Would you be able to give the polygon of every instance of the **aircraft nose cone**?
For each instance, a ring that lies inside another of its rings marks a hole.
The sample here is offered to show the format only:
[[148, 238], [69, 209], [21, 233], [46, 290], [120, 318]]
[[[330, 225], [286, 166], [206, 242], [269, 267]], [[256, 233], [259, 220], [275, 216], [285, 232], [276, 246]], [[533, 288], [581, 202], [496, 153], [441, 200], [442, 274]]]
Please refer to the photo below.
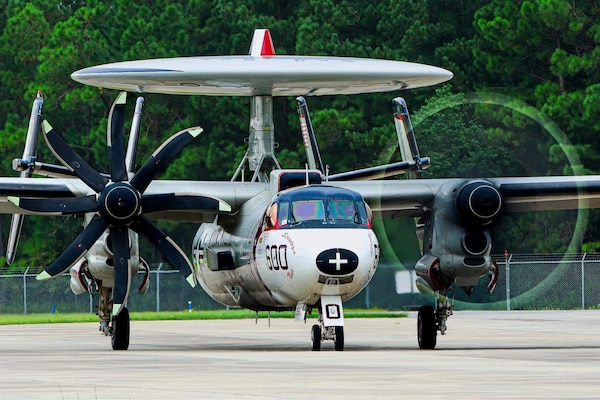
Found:
[[340, 248], [333, 249], [329, 249], [322, 252], [317, 256], [316, 261], [317, 268], [322, 272], [329, 275], [344, 275], [352, 273], [357, 269], [359, 261], [358, 256], [353, 252], [349, 250]]

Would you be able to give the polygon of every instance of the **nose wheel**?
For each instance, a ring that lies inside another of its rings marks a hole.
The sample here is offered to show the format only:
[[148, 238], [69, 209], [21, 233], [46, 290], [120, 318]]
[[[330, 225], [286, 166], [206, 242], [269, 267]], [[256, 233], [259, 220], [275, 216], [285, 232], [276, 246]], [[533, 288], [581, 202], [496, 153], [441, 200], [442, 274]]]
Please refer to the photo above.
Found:
[[322, 330], [320, 325], [316, 324], [312, 326], [311, 334], [312, 346], [312, 351], [320, 351], [321, 347], [322, 335]]
[[344, 327], [342, 326], [335, 326], [334, 329], [335, 336], [334, 337], [334, 347], [336, 351], [343, 351], [344, 349]]
[[321, 351], [321, 342], [325, 340], [334, 340], [334, 349], [337, 351], [344, 351], [344, 326], [323, 327], [319, 324], [312, 325], [311, 333], [312, 347], [312, 351]]

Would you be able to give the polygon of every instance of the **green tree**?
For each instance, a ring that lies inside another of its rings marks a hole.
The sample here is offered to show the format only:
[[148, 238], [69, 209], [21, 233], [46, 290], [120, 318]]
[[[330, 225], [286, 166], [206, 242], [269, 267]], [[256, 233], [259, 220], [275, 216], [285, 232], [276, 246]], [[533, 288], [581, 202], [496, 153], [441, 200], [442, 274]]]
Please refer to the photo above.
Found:
[[[299, 2], [254, 0], [213, 0], [128, 2], [95, 0], [54, 3], [40, 0], [0, 0], [0, 131], [5, 161], [21, 155], [32, 101], [40, 88], [45, 94], [44, 113], [56, 130], [96, 168], [106, 172], [106, 121], [116, 91], [83, 86], [69, 79], [72, 72], [88, 66], [124, 60], [178, 56], [246, 54], [255, 28], [270, 28], [278, 54], [328, 55], [384, 58], [428, 63], [448, 68], [456, 74], [445, 90], [436, 94], [434, 87], [399, 93], [308, 98], [311, 114], [324, 159], [334, 173], [398, 160], [390, 106], [391, 98], [400, 94], [406, 98], [413, 114], [425, 116], [433, 108], [447, 107], [439, 115], [426, 117], [416, 130], [423, 154], [433, 157], [429, 176], [487, 174], [541, 174], [571, 172], [561, 147], [536, 122], [511, 107], [475, 105], [446, 106], [459, 93], [498, 92], [531, 105], [552, 118], [565, 132], [583, 161], [583, 172], [599, 171], [600, 167], [594, 139], [600, 130], [598, 71], [598, 5], [585, 0], [487, 1], [443, 1], [389, 0], [368, 3], [356, 0], [303, 0]], [[229, 179], [244, 151], [248, 128], [249, 102], [248, 98], [146, 95], [138, 164], [174, 132], [200, 124], [205, 131], [164, 174], [172, 179]], [[80, 228], [74, 220], [27, 218], [21, 250], [42, 263], [50, 259], [71, 240]], [[294, 98], [277, 98], [274, 103], [276, 138], [280, 145], [278, 157], [285, 167], [302, 167], [305, 161]], [[57, 162], [41, 140], [38, 158], [51, 163]], [[16, 175], [7, 162], [0, 167], [2, 175]], [[548, 244], [566, 230], [550, 229]], [[182, 238], [184, 228], [176, 227], [174, 235]], [[526, 221], [512, 224], [528, 230]], [[128, 109], [131, 114], [135, 96], [130, 98]], [[70, 220], [72, 228], [58, 229]]]
[[[598, 154], [590, 150], [590, 145], [598, 134], [598, 92], [600, 43], [598, 16], [599, 5], [587, 1], [541, 0], [517, 2], [496, 0], [481, 8], [476, 15], [476, 25], [481, 35], [480, 46], [474, 51], [476, 64], [489, 74], [485, 86], [495, 81], [497, 89], [531, 104], [546, 114], [564, 130], [582, 159], [586, 172], [597, 172], [600, 167]], [[553, 147], [549, 153], [550, 160], [564, 163], [564, 159], [554, 157], [561, 152]]]

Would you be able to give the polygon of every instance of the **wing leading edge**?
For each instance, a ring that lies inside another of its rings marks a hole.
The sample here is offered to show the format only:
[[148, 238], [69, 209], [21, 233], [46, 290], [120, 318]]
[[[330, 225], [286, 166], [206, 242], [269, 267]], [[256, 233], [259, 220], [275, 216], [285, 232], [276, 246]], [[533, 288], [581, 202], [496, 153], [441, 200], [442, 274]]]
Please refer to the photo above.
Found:
[[497, 188], [502, 197], [504, 207], [502, 212], [516, 212], [596, 208], [600, 207], [600, 175], [583, 176], [523, 177], [512, 177], [481, 179], [465, 179], [461, 178], [445, 179], [399, 180], [369, 181], [335, 182], [334, 185], [343, 187], [360, 192], [373, 210], [388, 216], [399, 217], [418, 217], [423, 215], [427, 210], [432, 208], [436, 197], [441, 196], [450, 197], [470, 182], [477, 181], [487, 182]]
[[[247, 200], [268, 189], [268, 184], [251, 184], [240, 182], [212, 182], [160, 180], [152, 182], [146, 191], [147, 195], [156, 196], [170, 194], [181, 199], [214, 198], [223, 204], [219, 212], [234, 212]], [[29, 211], [20, 208], [7, 198], [10, 197], [25, 198], [66, 198], [85, 197], [95, 193], [79, 179], [38, 179], [16, 178], [0, 178], [0, 213], [7, 214], [16, 214], [42, 215], [46, 213]], [[162, 211], [149, 213], [149, 217], [153, 219], [188, 222], [202, 222], [214, 217], [214, 212], [198, 209], [188, 209], [184, 211], [174, 208]]]

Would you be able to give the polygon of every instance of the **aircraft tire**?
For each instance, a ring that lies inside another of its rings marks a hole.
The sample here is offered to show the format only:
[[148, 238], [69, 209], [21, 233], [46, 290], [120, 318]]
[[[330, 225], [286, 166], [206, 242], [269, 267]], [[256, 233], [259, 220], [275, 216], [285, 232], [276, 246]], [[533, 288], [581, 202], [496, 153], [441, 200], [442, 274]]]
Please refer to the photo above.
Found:
[[130, 333], [130, 320], [129, 313], [127, 308], [123, 308], [118, 315], [113, 317], [112, 326], [113, 331], [112, 332], [111, 342], [113, 350], [127, 350], [129, 345]]
[[344, 327], [342, 326], [335, 326], [335, 332], [334, 347], [336, 351], [343, 351], [344, 349]]
[[321, 327], [316, 324], [312, 326], [311, 334], [312, 344], [312, 351], [320, 351], [321, 347], [321, 343], [322, 335]]
[[437, 329], [434, 309], [430, 306], [426, 305], [419, 308], [418, 315], [418, 338], [419, 348], [432, 350], [436, 348], [437, 334]]

